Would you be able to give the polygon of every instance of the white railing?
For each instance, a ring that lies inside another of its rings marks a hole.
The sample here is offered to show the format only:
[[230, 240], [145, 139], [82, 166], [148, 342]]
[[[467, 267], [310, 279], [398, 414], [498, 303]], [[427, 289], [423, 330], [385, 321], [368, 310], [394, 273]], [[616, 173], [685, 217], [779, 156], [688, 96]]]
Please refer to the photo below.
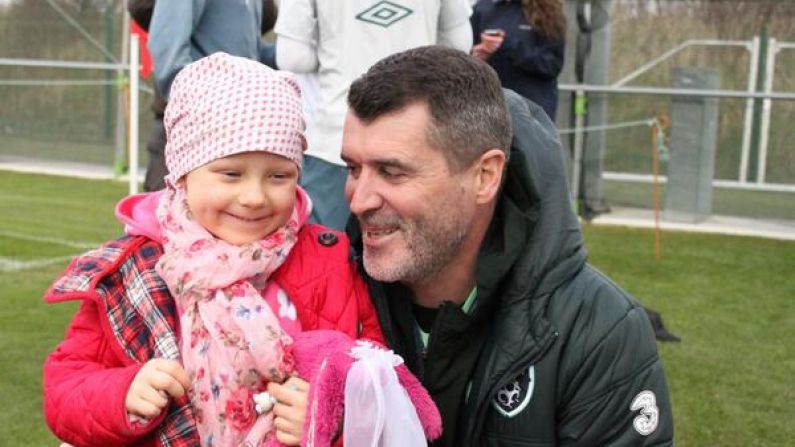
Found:
[[[612, 87], [625, 87], [627, 83], [652, 69], [659, 64], [687, 48], [697, 46], [704, 46], [741, 47], [750, 52], [746, 95], [729, 95], [709, 94], [705, 92], [692, 91], [693, 95], [719, 97], [737, 97], [746, 98], [740, 162], [738, 173], [738, 179], [741, 184], [747, 183], [748, 166], [750, 161], [751, 141], [753, 122], [753, 100], [758, 98], [763, 100], [760, 125], [759, 158], [757, 165], [756, 183], [765, 184], [772, 104], [771, 99], [792, 99], [786, 94], [780, 96], [773, 93], [773, 86], [775, 67], [775, 59], [778, 52], [785, 49], [795, 49], [795, 43], [779, 42], [773, 38], [769, 38], [765, 55], [760, 54], [760, 39], [756, 35], [750, 40], [689, 39], [674, 47], [657, 57], [645, 63], [624, 77], [612, 84]], [[759, 74], [759, 63], [761, 57], [765, 57], [765, 66], [763, 91], [761, 95], [755, 92]], [[654, 92], [646, 91], [635, 91], [635, 93], [658, 93], [659, 89]], [[588, 88], [585, 90], [594, 92], [601, 91]], [[576, 91], [576, 87], [570, 86], [572, 91]]]
[[[613, 84], [616, 87], [624, 86], [630, 81], [638, 77], [686, 48], [696, 46], [732, 46], [744, 48], [750, 52], [748, 74], [747, 93], [755, 93], [758, 76], [758, 61], [760, 50], [760, 38], [756, 36], [750, 41], [735, 40], [689, 39], [643, 65]], [[741, 161], [739, 169], [739, 178], [742, 183], [746, 180], [751, 141], [753, 118], [753, 98], [748, 97], [746, 101], [742, 144], [741, 151]], [[772, 52], [768, 51], [768, 58]], [[764, 90], [768, 93], [772, 90]]]
[[[764, 184], [766, 174], [767, 158], [772, 104], [770, 98], [765, 98], [763, 101], [760, 136], [759, 162], [757, 165], [757, 180]], [[782, 50], [789, 49], [795, 49], [795, 43], [785, 42], [779, 42], [775, 39], [771, 38], [767, 47], [766, 64], [766, 74], [764, 86], [764, 93], [772, 93], [775, 68], [776, 55]]]
[[[0, 66], [30, 67], [84, 70], [106, 70], [127, 74], [130, 92], [129, 103], [127, 142], [129, 189], [130, 195], [138, 192], [138, 180], [139, 175], [138, 162], [139, 152], [138, 148], [139, 132], [139, 97], [140, 43], [137, 35], [129, 35], [129, 63], [105, 62], [93, 62], [50, 60], [28, 59], [0, 58]], [[117, 81], [95, 80], [37, 80], [0, 80], [0, 85], [106, 85]]]
[[[758, 190], [795, 192], [795, 185], [766, 183], [767, 158], [771, 118], [772, 100], [795, 100], [795, 92], [773, 92], [773, 75], [775, 68], [775, 56], [780, 50], [795, 49], [795, 43], [778, 42], [774, 39], [769, 39], [765, 55], [760, 55], [760, 39], [755, 37], [749, 41], [727, 41], [703, 39], [691, 39], [680, 44], [641, 66], [611, 85], [567, 84], [558, 85], [560, 90], [574, 92], [577, 100], [582, 101], [587, 93], [628, 94], [675, 96], [691, 96], [742, 99], [746, 100], [740, 161], [737, 181], [713, 180], [714, 186]], [[696, 89], [638, 86], [625, 85], [682, 50], [693, 46], [730, 46], [743, 47], [750, 52], [749, 72], [747, 90]], [[756, 177], [755, 182], [749, 182], [747, 176], [750, 157], [753, 120], [753, 106], [755, 98], [762, 100], [762, 113], [760, 121], [760, 135]], [[575, 128], [562, 130], [561, 134], [574, 133], [574, 164], [572, 174], [572, 191], [579, 191], [579, 162], [582, 156], [583, 133], [591, 129], [584, 127], [584, 119], [575, 119]], [[756, 91], [758, 76], [758, 58], [765, 56], [764, 85], [761, 92]], [[626, 174], [605, 172], [604, 178], [627, 179]], [[621, 123], [602, 126], [597, 126], [600, 130], [621, 127]]]

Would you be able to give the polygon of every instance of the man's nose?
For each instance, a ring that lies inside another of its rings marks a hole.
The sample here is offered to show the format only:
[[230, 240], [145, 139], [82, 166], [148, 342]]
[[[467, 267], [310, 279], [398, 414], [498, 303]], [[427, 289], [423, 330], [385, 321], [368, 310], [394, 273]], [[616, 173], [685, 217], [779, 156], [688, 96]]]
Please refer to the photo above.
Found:
[[349, 201], [351, 212], [355, 215], [360, 216], [369, 211], [375, 210], [381, 207], [383, 202], [382, 196], [377, 189], [376, 179], [368, 176], [362, 175], [355, 179], [350, 174], [345, 184], [346, 194]]

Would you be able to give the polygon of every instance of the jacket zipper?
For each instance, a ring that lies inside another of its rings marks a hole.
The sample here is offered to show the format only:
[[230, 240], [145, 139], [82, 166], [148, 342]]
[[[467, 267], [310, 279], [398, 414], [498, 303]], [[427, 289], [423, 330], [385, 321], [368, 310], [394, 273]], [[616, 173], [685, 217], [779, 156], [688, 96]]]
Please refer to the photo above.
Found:
[[434, 335], [437, 331], [440, 325], [441, 317], [440, 319], [438, 313], [433, 324], [431, 330], [428, 334], [427, 344], [422, 343], [422, 337], [420, 333], [421, 329], [415, 319], [415, 333], [417, 342], [419, 342], [421, 347], [419, 350], [421, 368], [423, 377], [427, 372], [426, 361], [429, 357], [431, 352], [431, 348], [434, 343], [435, 338]]

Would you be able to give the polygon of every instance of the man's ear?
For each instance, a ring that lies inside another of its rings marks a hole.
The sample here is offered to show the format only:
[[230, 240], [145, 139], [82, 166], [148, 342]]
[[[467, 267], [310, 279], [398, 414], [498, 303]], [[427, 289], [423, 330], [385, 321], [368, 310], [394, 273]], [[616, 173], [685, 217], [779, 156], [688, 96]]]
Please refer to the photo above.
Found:
[[505, 153], [500, 149], [495, 148], [487, 151], [480, 156], [477, 165], [477, 204], [484, 204], [490, 203], [498, 195], [502, 181], [506, 159]]

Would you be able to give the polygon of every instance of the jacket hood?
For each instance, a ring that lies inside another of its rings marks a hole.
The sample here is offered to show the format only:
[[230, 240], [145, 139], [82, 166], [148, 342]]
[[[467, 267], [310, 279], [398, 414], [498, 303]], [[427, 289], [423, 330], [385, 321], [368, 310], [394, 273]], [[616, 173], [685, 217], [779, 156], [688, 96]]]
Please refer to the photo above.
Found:
[[509, 283], [517, 293], [502, 299], [525, 299], [529, 294], [535, 297], [547, 295], [581, 269], [587, 257], [578, 220], [574, 212], [567, 185], [563, 153], [557, 130], [542, 108], [509, 90], [504, 90], [511, 116], [514, 135], [502, 192], [490, 227], [482, 245], [478, 265], [478, 286], [485, 292], [502, 284], [511, 276]]
[[122, 199], [118, 202], [115, 210], [115, 214], [118, 221], [124, 225], [124, 232], [129, 235], [144, 236], [161, 243], [160, 224], [156, 215], [156, 210], [163, 191], [160, 191], [143, 193], [130, 195]]
[[[130, 195], [118, 201], [115, 211], [116, 219], [124, 225], [125, 234], [133, 236], [145, 236], [157, 242], [162, 243], [162, 238], [159, 221], [156, 214], [160, 199], [163, 194], [164, 190]], [[296, 200], [295, 205], [299, 212], [299, 223], [302, 227], [308, 219], [313, 205], [308, 195], [299, 185], [296, 189]]]
[[473, 385], [465, 414], [463, 445], [475, 445], [482, 433], [487, 403], [496, 390], [519, 372], [517, 368], [539, 357], [550, 347], [557, 335], [556, 329], [546, 316], [547, 305], [554, 291], [578, 273], [585, 266], [586, 254], [578, 221], [573, 211], [566, 181], [563, 153], [556, 128], [542, 109], [514, 92], [505, 90], [505, 96], [512, 119], [514, 136], [504, 185], [490, 228], [481, 246], [478, 262], [477, 280], [481, 312], [496, 308], [490, 319], [491, 333], [483, 348], [472, 378]]

